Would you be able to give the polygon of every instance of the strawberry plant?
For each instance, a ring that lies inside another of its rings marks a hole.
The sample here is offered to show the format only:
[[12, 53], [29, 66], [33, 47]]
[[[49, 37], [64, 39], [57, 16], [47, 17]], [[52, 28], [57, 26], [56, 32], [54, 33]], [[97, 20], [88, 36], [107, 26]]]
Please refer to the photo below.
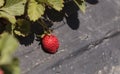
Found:
[[[55, 10], [60, 12], [64, 6], [64, 3], [67, 1], [65, 0], [0, 0], [0, 74], [20, 74], [18, 60], [11, 54], [15, 54], [14, 53], [17, 48], [18, 44], [19, 44], [15, 35], [19, 36], [24, 37], [28, 36], [31, 32], [30, 33], [31, 27], [29, 26], [33, 24], [30, 23], [37, 22], [42, 26], [45, 31], [46, 32], [50, 32], [48, 26], [47, 28], [46, 24], [43, 19], [44, 19], [44, 16], [43, 16], [47, 8], [48, 9], [55, 9]], [[43, 46], [47, 51], [51, 53], [55, 53], [57, 50], [59, 46], [59, 44], [58, 40], [56, 36], [49, 34], [51, 35], [48, 35], [44, 36], [42, 41], [43, 45]], [[86, 5], [84, 0], [73, 0], [78, 6], [82, 12], [85, 12]], [[53, 40], [53, 42], [49, 42], [52, 40]]]

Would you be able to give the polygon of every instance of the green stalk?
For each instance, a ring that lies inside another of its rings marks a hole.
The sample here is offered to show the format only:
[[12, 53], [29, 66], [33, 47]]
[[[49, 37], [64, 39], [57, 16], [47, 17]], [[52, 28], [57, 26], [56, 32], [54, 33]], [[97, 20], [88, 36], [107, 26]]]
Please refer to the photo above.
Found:
[[41, 19], [37, 22], [43, 27], [44, 31], [45, 32], [50, 33], [51, 32], [47, 26], [46, 26], [45, 22]]

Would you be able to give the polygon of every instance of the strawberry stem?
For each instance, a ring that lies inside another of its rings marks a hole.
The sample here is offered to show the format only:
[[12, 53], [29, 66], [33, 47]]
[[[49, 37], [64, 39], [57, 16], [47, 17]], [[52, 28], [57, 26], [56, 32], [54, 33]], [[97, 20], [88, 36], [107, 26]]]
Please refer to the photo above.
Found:
[[12, 24], [11, 26], [12, 28], [11, 33], [14, 37], [14, 31], [15, 25]]
[[44, 32], [47, 33], [45, 32], [50, 33], [51, 33], [51, 32], [47, 26], [46, 26], [45, 22], [41, 19], [37, 22], [43, 27]]

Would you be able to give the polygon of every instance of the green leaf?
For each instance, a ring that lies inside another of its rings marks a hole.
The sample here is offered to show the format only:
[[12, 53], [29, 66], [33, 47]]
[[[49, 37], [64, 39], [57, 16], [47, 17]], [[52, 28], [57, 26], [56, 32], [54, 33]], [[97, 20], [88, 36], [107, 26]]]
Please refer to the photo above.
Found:
[[1, 10], [9, 14], [9, 15], [18, 16], [22, 15], [24, 12], [24, 11], [26, 0], [6, 0], [5, 6], [0, 9]]
[[33, 1], [29, 1], [28, 6], [28, 15], [30, 19], [30, 20], [35, 22], [37, 20], [44, 14], [45, 8], [42, 4], [38, 4], [36, 1], [32, 0]]
[[62, 9], [64, 6], [63, 2], [64, 4], [64, 0], [36, 0], [41, 3], [45, 3], [46, 5], [50, 6], [56, 10], [58, 11], [62, 10]]
[[4, 34], [0, 35], [0, 65], [7, 64], [11, 63], [12, 59], [11, 55], [12, 57], [12, 55], [15, 51], [18, 46], [18, 42], [17, 42], [16, 38], [15, 38], [11, 35], [7, 33], [2, 33]]
[[20, 69], [19, 64], [19, 60], [15, 58], [11, 64], [10, 66], [9, 64], [10, 70], [11, 72], [12, 70], [12, 74], [20, 74]]
[[15, 24], [16, 21], [15, 16], [19, 16], [23, 14], [24, 14], [24, 12], [26, 0], [6, 0], [5, 5], [1, 8], [0, 9], [0, 17], [3, 18], [7, 19], [8, 20], [13, 24]]
[[26, 20], [22, 19], [18, 19], [17, 22], [17, 24], [14, 30], [14, 33], [19, 36], [25, 37], [29, 35], [30, 33], [30, 22]]
[[62, 9], [64, 6], [63, 2], [64, 4], [64, 0], [47, 0], [47, 4], [51, 6], [53, 8], [58, 11], [62, 10]]
[[4, 5], [4, 0], [0, 0], [0, 7]]
[[20, 73], [19, 60], [17, 58], [13, 58], [12, 62], [10, 64], [2, 65], [2, 69], [4, 70], [4, 74], [20, 74]]
[[3, 18], [7, 19], [8, 20], [13, 24], [15, 24], [16, 20], [14, 16], [10, 15], [9, 14], [2, 11], [0, 11], [0, 17]]
[[85, 0], [74, 0], [74, 1], [83, 13], [85, 13], [86, 7]]

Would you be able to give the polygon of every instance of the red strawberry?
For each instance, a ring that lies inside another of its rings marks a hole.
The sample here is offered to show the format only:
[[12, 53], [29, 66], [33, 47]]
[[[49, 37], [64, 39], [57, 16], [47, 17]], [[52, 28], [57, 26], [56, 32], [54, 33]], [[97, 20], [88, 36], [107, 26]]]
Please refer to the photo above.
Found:
[[45, 50], [46, 51], [53, 54], [56, 53], [59, 47], [59, 42], [57, 37], [51, 34], [45, 34], [42, 39], [42, 45]]
[[4, 74], [4, 72], [1, 68], [0, 70], [0, 74]]

